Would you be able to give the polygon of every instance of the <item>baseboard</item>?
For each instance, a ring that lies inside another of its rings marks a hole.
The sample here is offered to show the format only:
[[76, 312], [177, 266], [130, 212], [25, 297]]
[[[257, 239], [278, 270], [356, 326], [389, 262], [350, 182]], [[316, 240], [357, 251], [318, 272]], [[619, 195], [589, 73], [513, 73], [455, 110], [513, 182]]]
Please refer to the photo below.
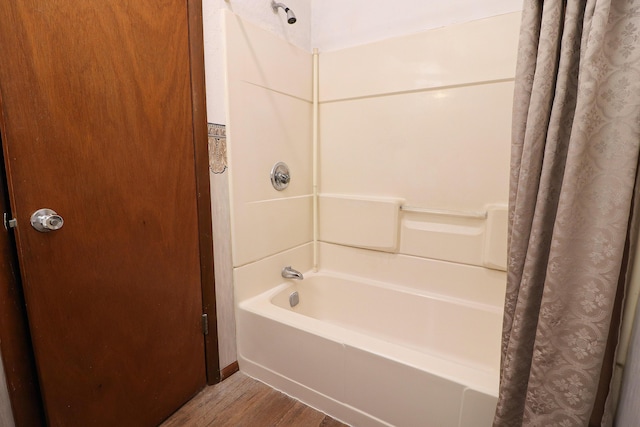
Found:
[[230, 376], [236, 372], [239, 371], [239, 366], [237, 361], [235, 361], [221, 370], [220, 373], [220, 381], [222, 381]]

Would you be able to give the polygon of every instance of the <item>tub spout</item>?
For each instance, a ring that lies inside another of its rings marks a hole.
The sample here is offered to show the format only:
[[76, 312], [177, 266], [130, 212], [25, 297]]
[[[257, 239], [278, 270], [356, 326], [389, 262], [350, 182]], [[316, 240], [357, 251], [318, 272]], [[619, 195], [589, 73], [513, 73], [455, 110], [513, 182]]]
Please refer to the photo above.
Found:
[[287, 266], [282, 269], [282, 278], [301, 280], [303, 279], [303, 275], [298, 271], [294, 269], [291, 266]]

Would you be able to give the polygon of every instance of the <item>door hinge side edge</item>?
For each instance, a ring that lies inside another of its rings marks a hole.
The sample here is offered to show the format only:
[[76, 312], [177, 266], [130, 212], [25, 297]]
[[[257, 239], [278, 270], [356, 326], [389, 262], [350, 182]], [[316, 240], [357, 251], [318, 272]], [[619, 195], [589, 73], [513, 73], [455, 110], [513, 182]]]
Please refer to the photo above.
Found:
[[208, 314], [204, 313], [203, 315], [202, 313], [202, 331], [203, 335], [208, 335]]

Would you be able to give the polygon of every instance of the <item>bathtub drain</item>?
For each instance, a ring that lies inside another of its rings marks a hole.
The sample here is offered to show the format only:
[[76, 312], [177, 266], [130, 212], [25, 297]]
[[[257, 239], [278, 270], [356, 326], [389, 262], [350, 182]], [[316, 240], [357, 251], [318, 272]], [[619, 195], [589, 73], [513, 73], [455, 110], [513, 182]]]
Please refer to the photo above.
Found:
[[293, 307], [299, 304], [299, 296], [297, 291], [295, 291], [291, 293], [289, 297], [290, 306]]

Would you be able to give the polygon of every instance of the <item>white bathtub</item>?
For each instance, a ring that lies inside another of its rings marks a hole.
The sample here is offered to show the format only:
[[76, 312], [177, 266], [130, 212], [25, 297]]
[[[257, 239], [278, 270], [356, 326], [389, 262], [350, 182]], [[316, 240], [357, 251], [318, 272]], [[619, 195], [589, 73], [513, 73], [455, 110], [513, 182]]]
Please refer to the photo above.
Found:
[[[502, 310], [496, 306], [476, 303], [394, 285], [364, 280], [335, 272], [323, 271], [319, 274], [306, 273], [303, 281], [288, 281], [239, 303], [237, 315], [239, 364], [243, 371], [349, 424], [357, 426], [389, 426], [478, 427], [491, 426], [497, 395]], [[300, 303], [292, 308], [289, 304], [289, 294], [298, 291]]]

